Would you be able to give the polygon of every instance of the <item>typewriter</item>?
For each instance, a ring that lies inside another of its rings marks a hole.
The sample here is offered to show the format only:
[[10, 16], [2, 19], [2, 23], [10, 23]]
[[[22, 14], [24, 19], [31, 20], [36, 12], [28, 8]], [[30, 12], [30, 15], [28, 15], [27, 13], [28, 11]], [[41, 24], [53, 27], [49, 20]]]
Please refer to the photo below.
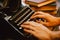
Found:
[[[14, 29], [15, 30], [21, 35], [24, 37], [28, 38], [32, 35], [31, 34], [27, 34], [24, 32], [22, 27], [19, 26], [26, 21], [30, 21], [30, 17], [33, 15], [34, 11], [32, 10], [31, 9], [29, 6], [24, 6], [21, 4], [21, 0], [12, 0], [14, 1], [10, 0], [4, 0], [2, 4], [4, 6], [1, 6], [0, 13], [1, 16], [0, 17], [2, 17], [10, 26], [11, 24], [12, 29], [13, 27]], [[19, 29], [19, 27], [20, 27], [20, 28]], [[32, 38], [32, 40], [33, 40], [33, 39]]]

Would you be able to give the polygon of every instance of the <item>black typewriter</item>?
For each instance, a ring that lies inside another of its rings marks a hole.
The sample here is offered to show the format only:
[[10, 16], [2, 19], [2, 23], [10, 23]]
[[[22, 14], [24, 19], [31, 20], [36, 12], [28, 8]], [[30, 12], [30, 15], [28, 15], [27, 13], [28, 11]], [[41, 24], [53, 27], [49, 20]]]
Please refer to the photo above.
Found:
[[[30, 7], [29, 6], [24, 6], [21, 4], [21, 0], [3, 0], [3, 3], [0, 9], [0, 14], [1, 16], [0, 17], [2, 17], [14, 30], [17, 31], [20, 35], [22, 35], [23, 37], [28, 38], [30, 37], [32, 38], [31, 34], [27, 34], [23, 31], [23, 28], [19, 26], [26, 21], [29, 21], [30, 20], [30, 18], [34, 12], [34, 11], [30, 9]], [[23, 40], [23, 39], [22, 39]], [[32, 40], [33, 40], [33, 39]]]
[[[5, 15], [7, 16], [3, 18], [17, 31], [22, 35], [24, 36], [24, 34], [22, 32], [18, 30], [21, 24], [25, 22], [25, 21], [29, 21], [30, 19], [29, 20], [30, 16], [35, 12], [33, 11], [28, 7], [26, 6], [24, 7], [14, 14], [10, 16]], [[23, 28], [19, 29], [21, 30]]]

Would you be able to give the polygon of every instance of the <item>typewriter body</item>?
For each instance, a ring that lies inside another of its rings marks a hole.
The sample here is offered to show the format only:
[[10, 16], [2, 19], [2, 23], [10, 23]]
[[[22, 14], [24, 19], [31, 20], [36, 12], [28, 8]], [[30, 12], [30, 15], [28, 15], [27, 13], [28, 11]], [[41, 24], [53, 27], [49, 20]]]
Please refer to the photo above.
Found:
[[[4, 20], [4, 22], [3, 21], [1, 21], [5, 26], [4, 28], [7, 29], [5, 28], [7, 25], [10, 25], [8, 27], [11, 27], [13, 29], [11, 30], [10, 28], [7, 28], [10, 29], [10, 30], [12, 31], [12, 30], [15, 30], [17, 34], [18, 33], [18, 36], [20, 36], [20, 39], [17, 40], [26, 40], [29, 39], [29, 40], [31, 39], [34, 40], [34, 39], [31, 38], [34, 38], [34, 37], [32, 37], [32, 35], [31, 34], [27, 34], [23, 31], [23, 28], [20, 25], [26, 21], [29, 21], [30, 20], [29, 18], [32, 16], [32, 14], [34, 13], [34, 11], [30, 9], [30, 7], [29, 6], [24, 6], [21, 4], [21, 0], [3, 0], [1, 5], [0, 5], [1, 7], [0, 7], [0, 18], [2, 18]], [[21, 28], [19, 29], [19, 27]], [[15, 33], [12, 33], [15, 34]], [[10, 34], [11, 35], [11, 34]], [[19, 38], [19, 37], [18, 38]], [[36, 39], [35, 40], [36, 40]]]

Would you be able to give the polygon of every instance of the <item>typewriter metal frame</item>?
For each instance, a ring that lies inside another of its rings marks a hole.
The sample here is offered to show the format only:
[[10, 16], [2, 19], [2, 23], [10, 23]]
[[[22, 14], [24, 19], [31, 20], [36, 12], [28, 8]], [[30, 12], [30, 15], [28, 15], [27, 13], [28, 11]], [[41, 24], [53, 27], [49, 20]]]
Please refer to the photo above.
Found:
[[[24, 8], [14, 15], [14, 16], [8, 16], [5, 14], [6, 17], [3, 18], [19, 33], [23, 36], [25, 35], [19, 31], [23, 28], [18, 29], [18, 28], [24, 21], [29, 20], [29, 18], [34, 13], [34, 11], [32, 11], [31, 9], [29, 9], [29, 7], [25, 6]], [[18, 15], [22, 14], [23, 11], [27, 11], [22, 16], [19, 17]], [[12, 20], [15, 20], [15, 21], [12, 21]], [[28, 8], [28, 10], [26, 8]], [[16, 18], [18, 16], [18, 18]], [[16, 25], [15, 23], [17, 23]], [[28, 14], [28, 13], [30, 13]], [[21, 20], [21, 19], [23, 19]], [[14, 23], [14, 22], [16, 22]], [[16, 20], [15, 20], [16, 19]], [[20, 20], [20, 21], [19, 20]], [[18, 22], [19, 21], [19, 22]], [[18, 22], [18, 23], [17, 22]], [[15, 25], [14, 25], [15, 24]], [[15, 27], [16, 26], [16, 27]]]
[[[33, 13], [35, 12], [33, 10], [31, 10], [29, 6], [23, 6], [22, 4], [19, 3], [22, 3], [19, 0], [17, 1], [18, 3], [16, 3], [16, 5], [13, 3], [13, 4], [10, 4], [10, 2], [12, 3], [12, 0], [4, 0], [2, 3], [4, 7], [2, 7], [4, 9], [2, 10], [2, 14], [3, 16], [2, 17], [8, 24], [11, 25], [12, 28], [14, 28], [18, 33], [21, 34], [22, 36], [24, 36], [24, 37], [28, 37], [28, 36], [26, 36], [26, 34], [24, 34], [24, 31], [22, 30], [22, 27], [20, 27], [20, 26], [23, 22], [25, 22], [25, 21], [29, 20], [30, 16], [32, 16]], [[19, 29], [19, 27], [21, 28]], [[17, 7], [16, 6], [17, 5]], [[12, 9], [12, 8], [14, 8]], [[15, 1], [16, 2], [16, 1]], [[17, 4], [18, 4], [18, 5]], [[19, 4], [20, 4], [20, 5]]]

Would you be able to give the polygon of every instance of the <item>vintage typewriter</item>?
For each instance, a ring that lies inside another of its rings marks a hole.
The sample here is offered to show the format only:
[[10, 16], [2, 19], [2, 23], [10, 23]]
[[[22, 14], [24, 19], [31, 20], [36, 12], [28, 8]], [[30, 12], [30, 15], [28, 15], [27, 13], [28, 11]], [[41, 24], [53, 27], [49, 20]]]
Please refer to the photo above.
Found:
[[[34, 12], [35, 11], [31, 10], [29, 6], [25, 6], [21, 5], [21, 0], [20, 1], [19, 3], [19, 0], [15, 0], [14, 2], [15, 2], [14, 4], [12, 0], [9, 0], [10, 1], [8, 2], [9, 1], [7, 0], [6, 0], [3, 2], [4, 4], [2, 8], [1, 10], [0, 8], [1, 12], [0, 10], [1, 14], [0, 12], [1, 16], [0, 17], [2, 17], [10, 26], [11, 24], [11, 27], [15, 29], [18, 33], [25, 37], [27, 37], [31, 36], [31, 34], [27, 34], [24, 32], [22, 27], [20, 27], [21, 24], [25, 22], [25, 21], [29, 21], [31, 19], [29, 19], [32, 15]], [[6, 2], [7, 4], [4, 3], [5, 1], [8, 1]], [[11, 4], [9, 4], [9, 2], [11, 2]], [[19, 26], [20, 28], [19, 30]], [[18, 4], [18, 5], [17, 6], [17, 4]], [[5, 8], [4, 6], [5, 5]]]
[[27, 6], [23, 7], [23, 8], [18, 11], [20, 12], [17, 12], [14, 14], [13, 15], [4, 17], [5, 20], [17, 31], [22, 35], [24, 36], [24, 35], [21, 31], [22, 27], [19, 32], [19, 30], [18, 30], [21, 24], [25, 22], [25, 21], [29, 21], [30, 19], [29, 20], [30, 16], [35, 12], [33, 11], [28, 7]]

